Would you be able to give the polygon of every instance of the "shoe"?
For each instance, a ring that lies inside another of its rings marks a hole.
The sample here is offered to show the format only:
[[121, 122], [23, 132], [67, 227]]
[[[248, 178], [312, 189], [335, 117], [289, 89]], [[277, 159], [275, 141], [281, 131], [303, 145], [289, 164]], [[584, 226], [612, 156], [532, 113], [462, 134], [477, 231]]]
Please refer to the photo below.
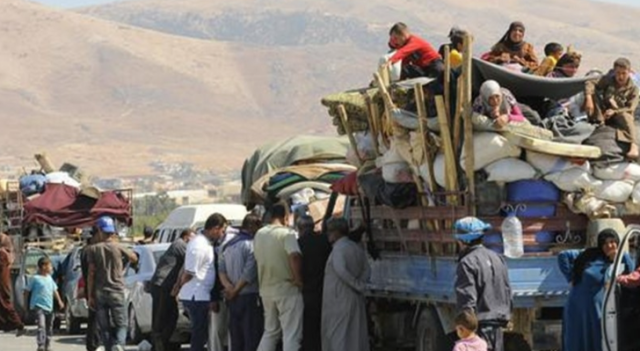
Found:
[[16, 337], [20, 337], [26, 334], [26, 330], [23, 326], [22, 328], [18, 329], [16, 333]]
[[97, 347], [95, 351], [106, 351], [106, 348], [104, 346], [101, 346]]
[[111, 350], [112, 351], [125, 351], [123, 347], [120, 345], [114, 345]]

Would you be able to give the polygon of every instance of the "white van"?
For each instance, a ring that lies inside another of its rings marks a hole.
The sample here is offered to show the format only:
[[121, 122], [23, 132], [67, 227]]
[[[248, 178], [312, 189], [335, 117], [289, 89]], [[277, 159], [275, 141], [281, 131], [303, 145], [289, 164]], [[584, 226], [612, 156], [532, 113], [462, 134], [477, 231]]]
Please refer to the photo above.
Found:
[[170, 243], [177, 239], [182, 231], [186, 229], [192, 229], [197, 232], [204, 227], [205, 222], [209, 216], [215, 213], [220, 213], [228, 220], [231, 226], [237, 227], [241, 226], [243, 219], [249, 213], [243, 205], [235, 204], [204, 204], [202, 205], [192, 205], [182, 206], [172, 211], [164, 221], [156, 228], [154, 237], [158, 243]]

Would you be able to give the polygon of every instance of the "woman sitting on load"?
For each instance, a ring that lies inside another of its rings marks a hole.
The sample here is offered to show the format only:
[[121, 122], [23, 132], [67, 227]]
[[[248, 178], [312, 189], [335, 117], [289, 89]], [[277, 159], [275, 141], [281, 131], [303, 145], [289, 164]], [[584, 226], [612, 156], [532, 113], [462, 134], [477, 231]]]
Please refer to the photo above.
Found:
[[511, 122], [525, 122], [526, 120], [513, 94], [508, 90], [501, 87], [495, 80], [488, 80], [483, 83], [480, 89], [480, 94], [476, 99], [473, 105], [473, 111], [492, 119], [495, 126], [498, 129], [502, 128]]
[[513, 22], [510, 26], [508, 30], [499, 42], [495, 44], [490, 52], [484, 58], [490, 62], [501, 65], [509, 65], [516, 64], [522, 67], [522, 72], [531, 72], [535, 71], [539, 64], [534, 47], [530, 44], [524, 41], [525, 28], [523, 22]]

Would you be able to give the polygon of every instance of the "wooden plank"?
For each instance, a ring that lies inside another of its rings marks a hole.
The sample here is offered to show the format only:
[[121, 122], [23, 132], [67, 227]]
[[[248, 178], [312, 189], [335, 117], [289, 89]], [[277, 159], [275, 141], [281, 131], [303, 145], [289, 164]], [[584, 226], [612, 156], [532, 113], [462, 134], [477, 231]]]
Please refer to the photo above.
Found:
[[[454, 151], [449, 124], [444, 107], [443, 96], [436, 96], [436, 106], [440, 128], [440, 135], [442, 142], [442, 147], [445, 159], [446, 179], [446, 190], [452, 192], [458, 190], [457, 163], [456, 153]], [[458, 200], [453, 196], [449, 196], [448, 200], [451, 204], [455, 204]]]
[[[435, 220], [452, 219], [468, 216], [468, 210], [466, 206], [438, 206], [425, 208], [423, 207], [413, 207], [402, 209], [400, 210], [385, 206], [372, 206], [370, 210], [371, 216], [373, 218], [384, 220], [392, 220], [396, 219], [403, 220], [419, 220], [423, 219], [428, 220]], [[351, 217], [355, 219], [362, 219], [362, 210], [357, 206], [352, 206], [351, 213]]]
[[[444, 80], [444, 96], [446, 116], [448, 121], [452, 121], [451, 100], [450, 92], [451, 84], [451, 72], [450, 51], [450, 47], [447, 45], [445, 45], [444, 60], [445, 65]], [[455, 143], [454, 145], [454, 151], [455, 149]]]
[[363, 159], [359, 153], [357, 144], [349, 126], [348, 123], [346, 110], [341, 103], [338, 108], [339, 117], [343, 127], [349, 139], [351, 146], [353, 149], [355, 154], [358, 158], [359, 166], [363, 164]]
[[558, 156], [577, 158], [596, 159], [601, 157], [601, 149], [598, 147], [586, 145], [581, 145], [555, 142], [551, 141], [538, 139], [505, 131], [500, 133], [511, 143], [527, 150], [535, 151], [535, 152]]
[[367, 106], [367, 112], [368, 120], [370, 135], [372, 139], [373, 145], [375, 149], [375, 153], [377, 156], [381, 156], [379, 149], [378, 138], [380, 134], [377, 124], [378, 116], [377, 106], [374, 103], [370, 96], [367, 95], [365, 99]]
[[473, 143], [472, 105], [472, 82], [471, 78], [472, 72], [472, 37], [467, 34], [464, 38], [463, 72], [464, 80], [463, 105], [464, 113], [463, 117], [464, 121], [464, 128], [465, 168], [469, 198], [470, 203], [468, 205], [471, 212], [475, 215], [475, 177], [474, 171], [475, 167], [474, 163], [475, 157]]
[[417, 107], [419, 123], [419, 131], [421, 138], [421, 145], [424, 155], [425, 161], [428, 167], [429, 175], [427, 182], [429, 189], [432, 194], [435, 193], [437, 185], [434, 172], [434, 160], [432, 159], [427, 140], [428, 135], [426, 133], [427, 131], [424, 125], [427, 117], [425, 102], [424, 92], [420, 84], [416, 84], [414, 89]]
[[453, 113], [453, 124], [454, 128], [453, 135], [453, 142], [456, 153], [458, 156], [461, 146], [461, 125], [462, 121], [461, 116], [462, 111], [463, 95], [463, 90], [464, 86], [463, 81], [461, 76], [458, 79], [456, 95], [457, 96], [456, 103], [455, 111]]

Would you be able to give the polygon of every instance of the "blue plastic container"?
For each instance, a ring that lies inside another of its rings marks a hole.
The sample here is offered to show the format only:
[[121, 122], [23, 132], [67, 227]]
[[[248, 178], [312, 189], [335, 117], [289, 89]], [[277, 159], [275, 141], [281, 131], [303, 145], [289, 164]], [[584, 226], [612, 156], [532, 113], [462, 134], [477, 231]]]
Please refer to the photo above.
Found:
[[504, 254], [504, 249], [502, 237], [501, 233], [497, 232], [499, 233], [492, 233], [486, 234], [483, 238], [483, 245], [489, 249], [499, 254]]
[[[516, 216], [522, 218], [532, 218], [551, 217], [555, 215], [556, 209], [555, 203], [560, 202], [561, 193], [559, 189], [552, 183], [542, 180], [524, 180], [507, 184], [507, 200], [513, 207], [521, 204], [525, 206], [522, 208], [518, 208], [516, 212]], [[535, 204], [540, 201], [543, 204]]]
[[536, 241], [537, 245], [524, 245], [524, 253], [536, 253], [545, 252], [549, 250], [551, 244], [555, 242], [556, 232], [543, 231], [536, 233]]

